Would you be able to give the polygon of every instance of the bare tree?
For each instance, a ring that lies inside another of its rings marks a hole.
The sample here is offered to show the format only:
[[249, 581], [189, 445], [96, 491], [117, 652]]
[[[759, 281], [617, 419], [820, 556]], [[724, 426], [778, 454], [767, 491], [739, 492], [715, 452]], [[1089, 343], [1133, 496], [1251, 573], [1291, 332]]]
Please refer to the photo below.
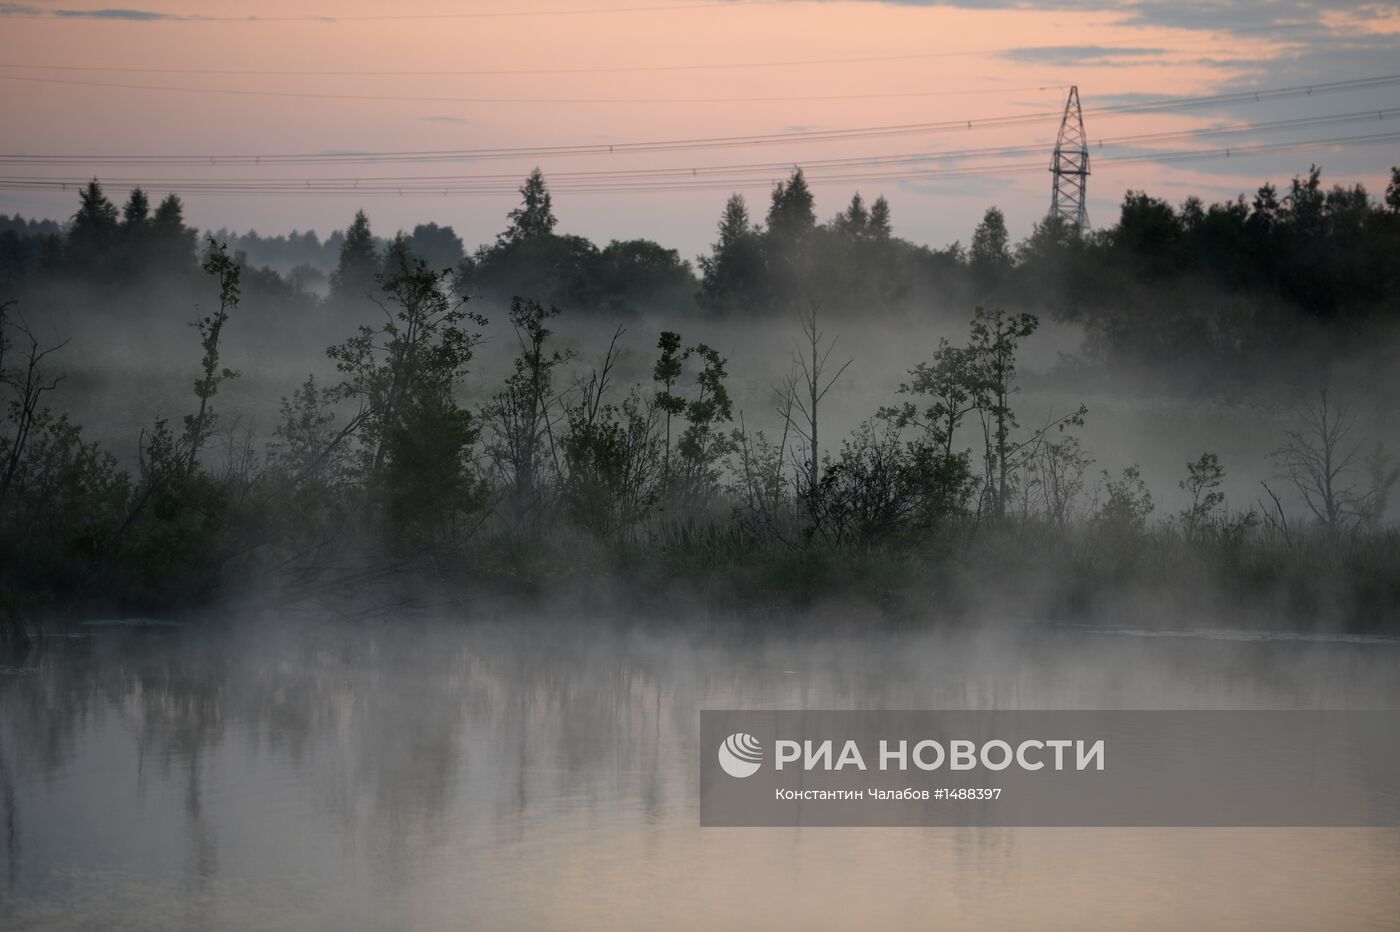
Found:
[[790, 484], [785, 473], [793, 403], [790, 388], [785, 394], [774, 388], [776, 410], [783, 426], [777, 441], [769, 440], [761, 429], [750, 434], [740, 413], [740, 426], [734, 433], [734, 492], [738, 502], [735, 509], [736, 516], [746, 532], [757, 539], [771, 538], [792, 549], [797, 549], [799, 545], [792, 532], [796, 525], [794, 505], [801, 495], [795, 487], [800, 481], [796, 476]]
[[831, 373], [831, 356], [837, 345], [836, 337], [827, 340], [818, 323], [819, 303], [810, 300], [807, 311], [798, 313], [802, 337], [794, 341], [793, 368], [786, 378], [782, 396], [786, 399], [780, 410], [785, 420], [785, 433], [790, 429], [807, 447], [805, 459], [796, 462], [804, 492], [815, 512], [815, 501], [820, 481], [819, 408], [826, 395], [854, 360], [850, 358]]
[[[12, 313], [13, 301], [0, 303], [0, 384], [10, 395], [8, 418], [12, 425], [12, 435], [0, 437], [0, 453], [3, 457], [3, 472], [0, 476], [0, 504], [4, 503], [22, 463], [31, 436], [43, 423], [47, 416], [41, 405], [43, 396], [57, 387], [64, 376], [47, 376], [43, 370], [44, 359], [64, 348], [68, 341], [62, 340], [43, 347], [22, 316]], [[23, 344], [16, 349], [15, 335]], [[18, 360], [11, 360], [17, 352]]]
[[1322, 526], [1332, 533], [1370, 519], [1400, 476], [1400, 470], [1387, 470], [1383, 451], [1373, 454], [1369, 480], [1360, 475], [1359, 463], [1363, 441], [1353, 441], [1354, 417], [1346, 406], [1334, 403], [1329, 396], [1329, 388], [1325, 383], [1313, 399], [1298, 408], [1299, 429], [1287, 431], [1287, 442], [1273, 454], [1287, 480], [1291, 482], [1308, 510]]

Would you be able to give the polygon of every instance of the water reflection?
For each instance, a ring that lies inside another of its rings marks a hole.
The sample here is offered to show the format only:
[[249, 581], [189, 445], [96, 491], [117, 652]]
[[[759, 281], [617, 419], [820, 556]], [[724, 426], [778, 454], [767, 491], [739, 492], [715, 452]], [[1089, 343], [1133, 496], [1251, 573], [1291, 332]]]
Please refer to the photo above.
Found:
[[1376, 830], [700, 830], [695, 745], [700, 708], [1394, 708], [1400, 699], [1400, 645], [1170, 639], [1074, 630], [1026, 633], [738, 636], [620, 631], [586, 623], [327, 625], [281, 619], [220, 629], [77, 629], [87, 637], [49, 639], [38, 653], [0, 673], [0, 802], [3, 806], [4, 927], [268, 928], [452, 927], [503, 928], [729, 928], [1197, 926], [1360, 927], [1400, 916], [1400, 832]]

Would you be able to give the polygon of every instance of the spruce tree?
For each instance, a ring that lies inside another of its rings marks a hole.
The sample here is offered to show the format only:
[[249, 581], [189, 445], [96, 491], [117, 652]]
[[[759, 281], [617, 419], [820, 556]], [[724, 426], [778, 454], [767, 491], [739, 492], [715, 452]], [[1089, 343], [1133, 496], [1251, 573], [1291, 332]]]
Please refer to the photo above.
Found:
[[189, 269], [194, 265], [197, 231], [184, 223], [182, 201], [176, 194], [170, 194], [162, 200], [155, 210], [149, 229], [150, 256], [161, 268], [172, 271]]
[[795, 244], [814, 229], [816, 222], [813, 197], [807, 184], [802, 170], [797, 168], [787, 182], [779, 182], [774, 188], [767, 220], [768, 236], [784, 244]]
[[1003, 213], [997, 208], [990, 206], [974, 232], [970, 252], [970, 265], [973, 276], [979, 288], [988, 291], [998, 287], [1010, 270], [1012, 262], [1009, 247], [1009, 237]]
[[511, 211], [508, 215], [512, 225], [501, 236], [502, 241], [511, 242], [551, 234], [557, 222], [552, 210], [552, 200], [540, 169], [535, 167], [519, 190], [522, 197], [521, 206]]
[[806, 286], [808, 277], [808, 242], [816, 225], [813, 197], [800, 167], [787, 181], [778, 183], [773, 190], [764, 242], [764, 250], [774, 297], [780, 304], [790, 304], [798, 299], [798, 294]]
[[848, 207], [844, 212], [837, 215], [833, 225], [837, 232], [852, 240], [859, 240], [865, 238], [869, 231], [870, 215], [859, 192], [855, 192]]
[[878, 240], [888, 240], [892, 234], [892, 229], [889, 204], [884, 196], [879, 196], [872, 205], [869, 216], [868, 229], [872, 237]]
[[718, 226], [719, 239], [713, 245], [711, 255], [699, 257], [702, 279], [699, 300], [712, 309], [722, 311], [751, 306], [758, 298], [763, 270], [760, 239], [751, 224], [745, 200], [742, 195], [735, 193], [728, 199]]
[[123, 259], [123, 272], [127, 275], [139, 274], [145, 271], [150, 229], [150, 211], [148, 198], [142, 189], [138, 187], [132, 190], [122, 210], [122, 219], [119, 232]]
[[363, 210], [359, 210], [344, 235], [337, 267], [332, 273], [330, 279], [330, 298], [333, 303], [345, 303], [362, 299], [376, 291], [375, 275], [380, 269], [380, 260], [368, 219]]
[[145, 225], [149, 219], [150, 213], [148, 197], [140, 187], [136, 187], [131, 191], [122, 213], [122, 226], [129, 228], [137, 228]]
[[73, 216], [68, 235], [68, 255], [82, 273], [96, 273], [106, 262], [108, 252], [115, 241], [118, 228], [118, 209], [106, 196], [99, 182], [94, 177], [80, 193], [80, 208]]

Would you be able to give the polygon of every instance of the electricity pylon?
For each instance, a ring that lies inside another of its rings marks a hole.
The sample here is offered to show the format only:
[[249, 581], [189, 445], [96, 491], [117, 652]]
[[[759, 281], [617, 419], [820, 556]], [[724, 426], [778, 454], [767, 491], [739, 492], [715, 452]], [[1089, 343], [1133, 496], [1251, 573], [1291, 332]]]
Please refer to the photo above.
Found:
[[1053, 155], [1050, 170], [1053, 174], [1052, 195], [1049, 217], [1058, 217], [1083, 231], [1088, 227], [1086, 207], [1086, 180], [1089, 173], [1089, 155], [1077, 86], [1070, 87]]

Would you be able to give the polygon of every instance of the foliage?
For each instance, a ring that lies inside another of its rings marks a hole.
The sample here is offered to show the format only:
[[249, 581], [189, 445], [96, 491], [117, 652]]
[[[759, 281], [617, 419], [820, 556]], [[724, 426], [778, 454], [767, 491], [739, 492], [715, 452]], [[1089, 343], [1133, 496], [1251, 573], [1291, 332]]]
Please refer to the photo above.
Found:
[[951, 516], [965, 509], [973, 487], [971, 468], [966, 454], [948, 455], [926, 441], [901, 441], [898, 427], [889, 421], [866, 421], [844, 440], [836, 457], [826, 459], [815, 497], [814, 523], [808, 534], [820, 535], [828, 545], [870, 548], [938, 528]]
[[203, 352], [201, 377], [194, 383], [195, 394], [199, 401], [198, 412], [185, 417], [184, 443], [188, 451], [188, 468], [192, 469], [197, 458], [205, 446], [216, 425], [217, 417], [209, 404], [222, 383], [237, 376], [236, 372], [220, 365], [220, 339], [231, 312], [240, 302], [240, 266], [226, 254], [226, 246], [217, 243], [211, 239], [204, 267], [205, 272], [217, 278], [219, 285], [219, 308], [215, 313], [199, 318], [195, 323], [200, 335]]
[[400, 251], [396, 269], [379, 277], [379, 284], [390, 305], [380, 305], [384, 320], [376, 325], [362, 324], [356, 335], [326, 351], [344, 377], [333, 390], [333, 399], [358, 405], [354, 421], [360, 470], [367, 493], [367, 507], [373, 512], [381, 496], [385, 470], [410, 416], [420, 419], [435, 413], [444, 417], [444, 428], [454, 437], [463, 436], [464, 424], [454, 411], [453, 392], [464, 376], [480, 337], [464, 328], [469, 324], [484, 325], [485, 319], [464, 310], [465, 301], [452, 295], [451, 272], [430, 270], [422, 259]]
[[0, 638], [25, 638], [28, 612], [79, 585], [86, 565], [101, 554], [103, 545], [124, 518], [131, 492], [128, 476], [119, 468], [115, 457], [82, 437], [81, 429], [62, 414], [56, 414], [45, 405], [46, 397], [57, 388], [62, 378], [45, 371], [50, 358], [65, 344], [42, 345], [10, 303], [0, 304], [0, 391], [5, 395], [4, 428], [0, 436], [0, 571]]
[[535, 170], [522, 188], [522, 205], [510, 213], [511, 226], [492, 244], [483, 246], [459, 263], [459, 285], [463, 294], [478, 295], [492, 301], [508, 302], [522, 295], [547, 305], [573, 310], [635, 313], [647, 304], [659, 301], [674, 305], [688, 300], [695, 282], [689, 265], [681, 260], [677, 251], [666, 249], [648, 240], [613, 241], [601, 249], [583, 237], [556, 234], [550, 196], [542, 174]]
[[971, 338], [968, 348], [969, 386], [976, 400], [976, 409], [981, 417], [984, 443], [985, 491], [991, 498], [991, 513], [999, 518], [1005, 514], [1014, 470], [1012, 458], [1019, 448], [1012, 440], [1012, 431], [1019, 426], [1011, 406], [1011, 397], [1016, 391], [1016, 352], [1021, 341], [1032, 334], [1038, 326], [1038, 319], [1027, 313], [1008, 315], [1000, 309], [988, 310], [978, 306], [971, 327]]
[[408, 236], [408, 247], [413, 254], [421, 258], [431, 268], [437, 270], [455, 269], [465, 257], [463, 242], [451, 226], [440, 226], [435, 223], [417, 224]]
[[661, 452], [664, 442], [657, 431], [657, 398], [646, 399], [635, 386], [620, 403], [603, 402], [608, 386], [608, 374], [615, 357], [610, 353], [601, 370], [594, 372], [582, 387], [580, 399], [567, 408], [567, 431], [561, 443], [566, 471], [564, 494], [573, 523], [605, 540], [626, 539], [651, 515], [664, 480]]
[[699, 361], [701, 367], [695, 376], [695, 390], [685, 399], [682, 413], [687, 425], [676, 442], [674, 464], [667, 474], [668, 492], [683, 512], [703, 511], [719, 492], [722, 462], [732, 449], [731, 439], [720, 426], [733, 420], [732, 401], [725, 383], [727, 361], [714, 349], [702, 342], [687, 349], [681, 358], [682, 363], [692, 358]]
[[569, 358], [563, 353], [544, 347], [551, 333], [544, 324], [559, 311], [531, 300], [518, 298], [512, 303], [510, 319], [519, 347], [512, 374], [508, 377], [502, 390], [482, 407], [481, 415], [491, 434], [487, 453], [512, 503], [515, 517], [520, 520], [533, 513], [543, 501], [546, 472], [556, 467], [553, 459], [556, 449], [554, 430], [557, 418], [554, 371]]
[[1225, 471], [1216, 454], [1207, 452], [1194, 462], [1187, 464], [1188, 476], [1179, 486], [1190, 495], [1190, 505], [1182, 512], [1181, 519], [1188, 533], [1198, 533], [1201, 529], [1213, 525], [1226, 497], [1219, 489], [1225, 475]]
[[1141, 537], [1146, 531], [1148, 517], [1154, 509], [1151, 494], [1141, 476], [1139, 467], [1135, 465], [1124, 468], [1119, 477], [1114, 479], [1105, 469], [1102, 474], [1107, 497], [1100, 506], [1097, 516], [1097, 521], [1119, 540], [1131, 540]]
[[471, 454], [482, 430], [470, 411], [456, 405], [450, 395], [425, 380], [406, 399], [401, 414], [385, 436], [387, 453], [383, 487], [386, 526], [397, 549], [404, 551], [452, 543], [470, 527], [467, 523], [487, 503], [487, 487], [472, 467]]

